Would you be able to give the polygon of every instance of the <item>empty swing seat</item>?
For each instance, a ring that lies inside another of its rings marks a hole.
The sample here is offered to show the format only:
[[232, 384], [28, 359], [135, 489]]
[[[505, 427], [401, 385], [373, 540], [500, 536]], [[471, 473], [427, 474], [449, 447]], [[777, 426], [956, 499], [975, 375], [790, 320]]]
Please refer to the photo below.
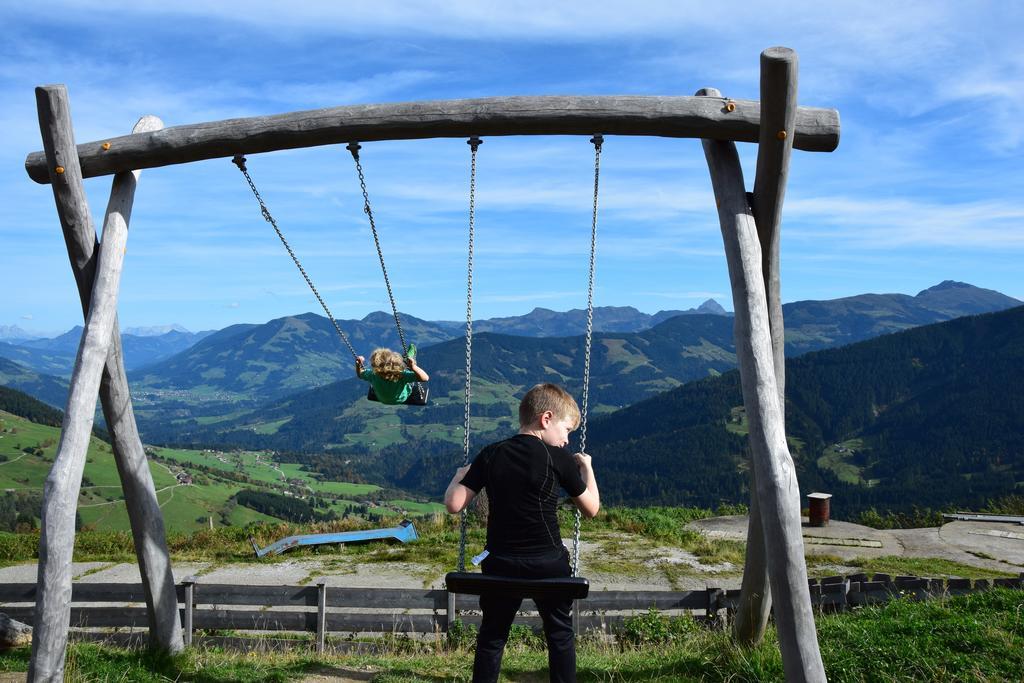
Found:
[[445, 578], [446, 589], [451, 593], [475, 595], [503, 595], [534, 599], [554, 598], [585, 599], [589, 593], [589, 581], [582, 577], [566, 577], [535, 579], [525, 579], [486, 575], [474, 572], [448, 572]]

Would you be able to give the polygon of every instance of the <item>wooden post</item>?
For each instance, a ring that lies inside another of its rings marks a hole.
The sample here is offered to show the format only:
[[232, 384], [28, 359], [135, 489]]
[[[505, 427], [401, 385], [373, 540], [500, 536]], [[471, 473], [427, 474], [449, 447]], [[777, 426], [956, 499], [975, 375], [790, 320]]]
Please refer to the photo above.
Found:
[[[757, 142], [760, 117], [759, 102], [733, 99], [731, 110], [695, 97], [632, 96], [545, 96], [537, 97], [511, 97], [358, 105], [266, 116], [234, 119], [173, 127], [158, 132], [98, 140], [79, 145], [77, 151], [85, 178], [132, 169], [141, 169], [237, 155], [351, 142], [452, 137], [523, 135], [592, 135], [594, 131], [619, 135], [648, 135]], [[810, 151], [833, 151], [839, 140], [838, 113], [834, 110], [804, 107], [798, 112], [795, 147]], [[26, 157], [26, 172], [36, 183], [50, 182], [45, 159], [39, 151]]]
[[455, 601], [455, 593], [448, 591], [447, 594], [446, 623], [445, 629], [449, 633], [456, 618]]
[[[780, 224], [792, 146], [797, 100], [798, 59], [796, 53], [789, 48], [775, 47], [761, 53], [761, 122], [754, 190], [751, 203], [762, 254], [762, 274], [765, 287], [772, 346], [774, 370], [783, 425], [785, 425], [785, 343], [780, 281]], [[734, 636], [738, 642], [752, 645], [758, 643], [763, 637], [771, 610], [771, 600], [760, 508], [757, 497], [755, 468], [751, 468], [751, 495], [744, 571], [738, 612], [733, 625]]]
[[316, 644], [316, 653], [323, 654], [325, 650], [326, 618], [326, 600], [327, 588], [326, 581], [322, 580], [317, 583], [318, 594]]
[[725, 593], [723, 589], [712, 587], [706, 587], [706, 595], [705, 618], [708, 624], [712, 624], [717, 618], [722, 599]]
[[[734, 143], [704, 139], [703, 145], [715, 194], [728, 264], [735, 311], [735, 339], [756, 478], [770, 585], [775, 603], [775, 612], [786, 681], [826, 681], [809, 596], [801, 530], [800, 499], [793, 461], [788, 451], [775, 377], [770, 327], [764, 283], [761, 268], [761, 249], [744, 185], [742, 171]], [[718, 96], [716, 91], [705, 89], [697, 95]]]
[[195, 590], [196, 576], [189, 576], [184, 579], [182, 583], [185, 592], [183, 638], [184, 646], [188, 647], [192, 645], [193, 635], [193, 615], [195, 604]]
[[[149, 467], [135, 421], [123, 361], [120, 335], [116, 321], [100, 387], [100, 398], [123, 490], [149, 613], [149, 645], [172, 653], [182, 650], [181, 626], [163, 519]], [[84, 191], [71, 121], [67, 92], [63, 86], [47, 86], [35, 90], [41, 130], [56, 206], [84, 312], [88, 313], [92, 293], [98, 243]], [[153, 117], [145, 117], [135, 126], [136, 132], [158, 129], [162, 124]], [[130, 202], [123, 218], [129, 220]], [[64, 173], [56, 173], [56, 167], [64, 168]]]
[[133, 200], [136, 178], [132, 173], [120, 173], [115, 176], [106, 213], [102, 242], [98, 254], [94, 287], [73, 373], [56, 457], [44, 485], [38, 572], [38, 585], [32, 653], [28, 677], [30, 681], [62, 681], [70, 616], [71, 568], [75, 536], [75, 517], [83, 470], [90, 439], [103, 370], [110, 349], [128, 230], [127, 216]]

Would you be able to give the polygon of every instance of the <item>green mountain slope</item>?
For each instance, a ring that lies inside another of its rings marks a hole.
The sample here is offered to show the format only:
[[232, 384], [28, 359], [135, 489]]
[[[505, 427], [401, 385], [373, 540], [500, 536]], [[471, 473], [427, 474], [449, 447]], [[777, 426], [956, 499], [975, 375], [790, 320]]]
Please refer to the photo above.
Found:
[[[261, 325], [234, 326], [211, 335], [183, 353], [129, 375], [142, 411], [160, 404], [197, 417], [230, 414], [348, 378], [352, 372], [350, 356], [326, 318], [312, 314], [280, 318]], [[866, 295], [831, 301], [799, 302], [785, 306], [789, 355], [839, 345], [948, 318], [952, 314], [988, 312], [1020, 303], [1009, 297], [961, 283], [944, 283], [916, 295]], [[624, 370], [622, 381], [612, 378], [598, 389], [611, 393], [604, 404], [621, 406], [672, 386], [672, 380], [687, 380], [704, 375], [679, 368], [684, 359], [709, 361], [702, 369], [723, 369], [714, 362], [731, 358], [732, 342], [719, 343], [716, 331], [705, 343], [674, 339], [687, 349], [675, 354], [648, 350], [657, 343], [650, 323], [669, 311], [650, 316], [628, 307], [604, 307], [595, 312], [596, 330], [616, 328], [620, 331], [599, 333], [609, 365]], [[579, 342], [532, 343], [540, 338], [552, 339], [567, 331], [578, 338], [585, 325], [585, 311], [555, 312], [537, 308], [527, 315], [481, 321], [477, 323], [479, 367], [493, 371], [484, 378], [513, 385], [526, 383], [525, 375], [573, 378], [579, 374], [573, 360]], [[422, 348], [453, 342], [450, 352], [439, 349], [430, 370], [444, 374], [464, 365], [458, 347], [463, 325], [451, 322], [428, 322], [404, 315], [405, 336]], [[357, 349], [366, 356], [375, 346], [398, 346], [392, 316], [377, 312], [359, 321], [339, 321]], [[732, 319], [708, 302], [703, 309], [712, 313], [686, 312], [672, 329], [676, 335], [689, 325], [694, 335], [703, 334], [709, 324], [724, 330]], [[489, 349], [482, 333], [489, 329], [519, 337], [517, 344], [503, 342]]]
[[37, 372], [16, 362], [0, 357], [0, 385], [21, 391], [52, 406], [63, 408], [66, 402], [68, 386], [65, 380]]
[[[359, 452], [386, 443], [428, 438], [461, 443], [465, 357], [464, 345], [459, 339], [424, 348], [419, 355], [419, 363], [431, 373], [431, 405], [415, 409], [387, 407], [365, 401], [366, 383], [352, 378], [310, 391], [298, 393], [254, 410], [215, 420], [143, 416], [142, 427], [149, 440], [187, 444], [214, 443], [293, 450], [316, 451], [332, 444], [344, 444]], [[717, 315], [689, 315], [673, 318], [651, 329], [635, 334], [602, 333], [595, 335], [591, 363], [591, 388], [596, 412], [613, 410], [696, 378], [718, 373], [734, 366], [732, 319]], [[475, 336], [473, 355], [475, 390], [474, 413], [483, 419], [482, 431], [508, 428], [515, 413], [516, 397], [538, 381], [556, 381], [579, 394], [584, 360], [584, 341], [582, 337], [534, 338], [485, 333]]]
[[[314, 508], [320, 516], [353, 514], [367, 518], [386, 513], [427, 513], [443, 509], [439, 504], [414, 500], [399, 491], [383, 491], [376, 485], [322, 477], [295, 464], [279, 462], [275, 454], [263, 451], [240, 451], [186, 450], [147, 447], [150, 468], [168, 532], [185, 531], [207, 527], [211, 516], [217, 526], [263, 522], [276, 523], [283, 520], [239, 503], [241, 490], [253, 491], [293, 508]], [[15, 390], [0, 388], [0, 531], [37, 526], [44, 482], [53, 462], [60, 436], [60, 413]], [[103, 530], [128, 530], [130, 526], [111, 445], [93, 436], [89, 444], [77, 512], [81, 524]]]
[[840, 346], [915, 327], [943, 321], [957, 317], [1006, 310], [1024, 303], [995, 291], [976, 287], [962, 282], [945, 281], [912, 297], [904, 294], [867, 294], [825, 301], [801, 301], [783, 305], [786, 330], [786, 354], [794, 356], [810, 351]]
[[[963, 318], [890, 335], [846, 347], [808, 354], [787, 362], [787, 429], [804, 491], [821, 488], [835, 494], [834, 507], [840, 515], [873, 506], [903, 511], [914, 505], [937, 508], [976, 506], [991, 498], [1021, 492], [1024, 482], [1024, 354], [1024, 306], [1004, 312]], [[602, 496], [612, 502], [693, 502], [704, 505], [723, 499], [741, 502], [746, 495], [745, 483], [722, 471], [725, 463], [742, 470], [743, 427], [738, 373], [730, 373], [680, 388], [594, 421], [589, 441], [603, 468]]]

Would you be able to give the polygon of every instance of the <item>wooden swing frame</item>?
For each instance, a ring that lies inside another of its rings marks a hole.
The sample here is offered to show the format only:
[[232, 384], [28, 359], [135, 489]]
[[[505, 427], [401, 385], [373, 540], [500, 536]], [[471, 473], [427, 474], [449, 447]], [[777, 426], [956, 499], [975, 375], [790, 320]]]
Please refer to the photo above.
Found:
[[[712, 180], [728, 264], [735, 312], [735, 335], [753, 462], [753, 479], [748, 546], [737, 638], [751, 640], [763, 631], [772, 596], [787, 681], [825, 681], [807, 586], [796, 475], [785, 437], [783, 327], [779, 280], [779, 228], [791, 150], [830, 152], [839, 145], [839, 117], [837, 111], [797, 106], [797, 55], [787, 48], [770, 48], [761, 54], [760, 102], [728, 99], [712, 88], [691, 97], [514, 97], [352, 106], [165, 128], [155, 116], [142, 118], [130, 135], [76, 145], [65, 86], [40, 86], [35, 93], [44, 150], [27, 155], [25, 166], [30, 179], [51, 186], [85, 315], [85, 324], [72, 378], [56, 458], [45, 483], [30, 681], [62, 681], [70, 618], [71, 566], [75, 535], [74, 519], [97, 395], [102, 403], [125, 495], [149, 613], [151, 647], [174, 653], [184, 646], [162, 515], [134, 417], [123, 361], [116, 311], [129, 219], [140, 170], [207, 159], [348, 142], [471, 136], [611, 134], [701, 139]], [[91, 217], [82, 179], [114, 174], [100, 245]], [[753, 193], [747, 194], [734, 142], [757, 142], [758, 152]]]

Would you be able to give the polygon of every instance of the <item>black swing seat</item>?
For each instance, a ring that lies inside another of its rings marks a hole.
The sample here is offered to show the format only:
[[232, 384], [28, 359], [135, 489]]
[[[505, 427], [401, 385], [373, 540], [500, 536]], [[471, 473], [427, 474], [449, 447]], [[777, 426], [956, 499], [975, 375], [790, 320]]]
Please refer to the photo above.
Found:
[[589, 580], [582, 577], [566, 577], [535, 579], [525, 579], [486, 575], [474, 572], [448, 572], [445, 578], [446, 589], [451, 593], [475, 595], [500, 595], [534, 599], [554, 598], [585, 599], [589, 593]]
[[[425, 383], [419, 382], [414, 382], [409, 395], [402, 404], [407, 405], [425, 406], [428, 402], [429, 388]], [[367, 400], [374, 401], [379, 401], [379, 400], [371, 384], [367, 394]]]

